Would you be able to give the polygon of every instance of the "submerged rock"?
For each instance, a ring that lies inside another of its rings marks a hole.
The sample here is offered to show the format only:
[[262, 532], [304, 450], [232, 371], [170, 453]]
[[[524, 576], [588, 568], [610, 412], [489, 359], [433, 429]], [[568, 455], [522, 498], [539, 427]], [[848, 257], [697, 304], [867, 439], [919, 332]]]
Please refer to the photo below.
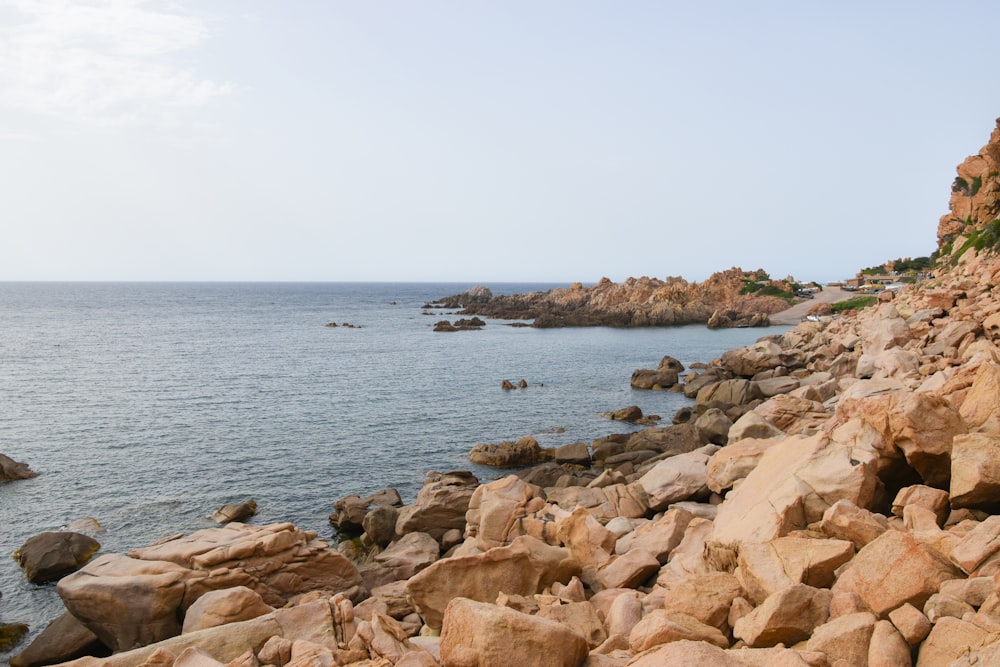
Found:
[[212, 515], [212, 519], [218, 523], [241, 522], [251, 517], [256, 513], [257, 507], [256, 501], [252, 499], [248, 499], [239, 503], [228, 504], [224, 505]]

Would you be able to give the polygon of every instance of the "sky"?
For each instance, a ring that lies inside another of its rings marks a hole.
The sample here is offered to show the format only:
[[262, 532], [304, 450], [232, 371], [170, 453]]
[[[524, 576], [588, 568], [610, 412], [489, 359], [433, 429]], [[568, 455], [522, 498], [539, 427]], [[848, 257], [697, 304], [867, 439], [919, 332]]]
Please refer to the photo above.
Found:
[[958, 164], [985, 144], [1000, 112], [994, 29], [1000, 22], [1000, 4], [992, 0], [860, 2], [745, 1], [437, 0], [404, 1], [270, 0], [0, 0], [0, 280], [593, 282], [607, 278], [682, 276], [696, 282], [732, 265], [818, 282], [841, 279], [885, 260], [930, 255]]

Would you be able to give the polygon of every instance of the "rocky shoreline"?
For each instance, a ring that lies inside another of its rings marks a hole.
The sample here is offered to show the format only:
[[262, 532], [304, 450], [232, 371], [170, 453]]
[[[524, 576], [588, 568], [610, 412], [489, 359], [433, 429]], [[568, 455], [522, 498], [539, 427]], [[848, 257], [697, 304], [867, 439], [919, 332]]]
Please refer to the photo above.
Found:
[[138, 665], [679, 665], [699, 662], [728, 665], [972, 665], [1000, 659], [1000, 519], [994, 516], [1000, 481], [994, 465], [1000, 451], [1000, 307], [991, 290], [1000, 275], [1000, 260], [969, 252], [939, 281], [850, 317], [811, 322], [728, 353], [677, 381], [696, 400], [689, 421], [601, 439], [587, 446], [588, 464], [550, 461], [485, 484], [464, 472], [430, 473], [414, 504], [403, 506], [392, 492], [340, 503], [334, 522], [364, 530], [361, 539], [336, 548], [288, 524], [254, 526], [236, 523], [166, 540], [127, 555], [105, 554], [58, 582], [68, 611], [11, 664], [42, 664], [98, 648], [109, 657], [83, 657], [67, 663], [75, 667]]
[[[669, 425], [613, 435], [551, 457], [527, 439], [510, 445], [542, 462], [484, 485], [469, 472], [429, 473], [415, 501], [407, 506], [390, 490], [365, 498], [353, 496], [337, 501], [331, 523], [362, 534], [336, 548], [291, 524], [232, 524], [168, 538], [128, 554], [101, 554], [56, 585], [67, 611], [10, 663], [16, 667], [57, 663], [77, 667], [496, 666], [646, 667], [701, 664], [733, 667], [866, 666], [967, 667], [1000, 663], [1000, 303], [1000, 260], [995, 247], [979, 244], [984, 227], [966, 226], [942, 243], [937, 277], [860, 312], [806, 322], [783, 334], [766, 336], [688, 373], [665, 357], [649, 386], [682, 391], [695, 402]], [[988, 181], [1000, 171], [986, 147], [975, 159]], [[987, 148], [1000, 145], [1000, 123]]]

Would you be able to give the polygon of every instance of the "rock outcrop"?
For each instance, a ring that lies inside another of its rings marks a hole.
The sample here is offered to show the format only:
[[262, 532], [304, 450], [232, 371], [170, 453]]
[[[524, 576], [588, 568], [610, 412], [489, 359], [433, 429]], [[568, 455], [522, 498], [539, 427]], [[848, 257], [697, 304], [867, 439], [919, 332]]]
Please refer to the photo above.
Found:
[[0, 454], [0, 483], [3, 483], [15, 480], [29, 479], [37, 476], [36, 472], [32, 471], [26, 463], [18, 462], [3, 454]]
[[584, 326], [636, 327], [707, 323], [714, 317], [715, 326], [769, 326], [768, 315], [786, 309], [790, 303], [780, 297], [757, 295], [774, 290], [791, 295], [795, 288], [793, 279], [771, 281], [763, 270], [747, 271], [736, 267], [714, 274], [702, 283], [691, 283], [679, 277], [669, 277], [662, 280], [648, 277], [630, 278], [619, 284], [605, 278], [589, 288], [578, 282], [569, 287], [525, 294], [495, 296], [487, 289], [480, 286], [463, 293], [443, 298], [436, 306], [459, 310], [462, 314], [512, 320], [533, 320], [533, 326], [541, 328]]
[[969, 157], [958, 166], [956, 178], [952, 185], [949, 207], [950, 211], [940, 218], [937, 233], [939, 245], [945, 247], [960, 236], [985, 227], [1000, 217], [1000, 180], [997, 176], [1000, 171], [1000, 119], [997, 119], [997, 126], [993, 131], [987, 144], [975, 155]]

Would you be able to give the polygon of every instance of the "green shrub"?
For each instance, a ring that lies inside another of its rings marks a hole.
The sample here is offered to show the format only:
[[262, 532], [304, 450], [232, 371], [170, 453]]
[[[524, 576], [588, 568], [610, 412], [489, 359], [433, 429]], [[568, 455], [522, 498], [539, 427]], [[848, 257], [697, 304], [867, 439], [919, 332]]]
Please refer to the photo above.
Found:
[[877, 302], [877, 297], [873, 295], [864, 295], [831, 304], [834, 313], [840, 313], [849, 310], [861, 309], [870, 306]]
[[764, 285], [756, 292], [760, 296], [772, 296], [784, 299], [788, 301], [794, 300], [794, 293], [782, 289], [776, 285], [767, 284], [769, 285]]
[[911, 259], [905, 260], [899, 258], [893, 264], [894, 270], [899, 272], [916, 271], [920, 271], [925, 270], [931, 266], [932, 262], [931, 257], [919, 257]]
[[975, 230], [969, 234], [969, 245], [979, 250], [988, 249], [995, 251], [1000, 250], [1000, 218], [989, 223], [981, 229]]

